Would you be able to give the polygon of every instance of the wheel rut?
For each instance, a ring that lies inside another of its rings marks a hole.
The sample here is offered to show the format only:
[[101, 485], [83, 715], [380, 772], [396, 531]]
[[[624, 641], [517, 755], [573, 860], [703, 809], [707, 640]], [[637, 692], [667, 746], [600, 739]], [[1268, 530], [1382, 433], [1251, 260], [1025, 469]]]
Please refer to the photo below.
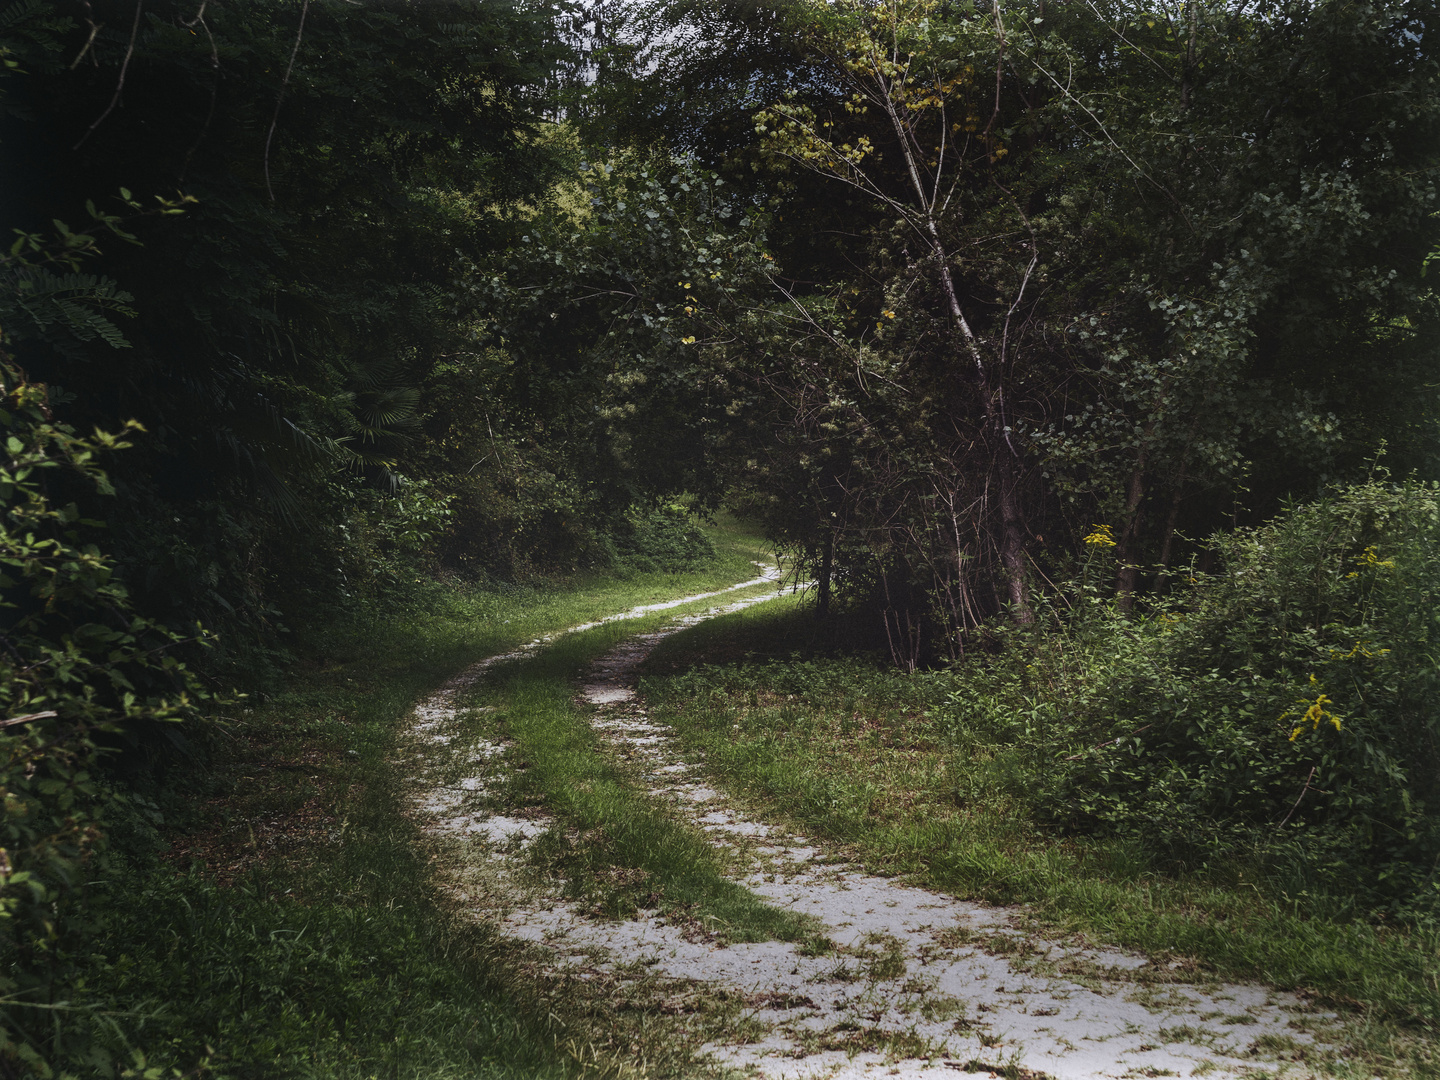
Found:
[[[960, 1071], [1069, 1078], [1234, 1075], [1304, 1076], [1335, 1052], [1339, 1020], [1291, 995], [1258, 985], [1209, 982], [1178, 966], [1156, 967], [1144, 957], [1079, 940], [1050, 940], [1025, 931], [1022, 909], [981, 905], [864, 872], [819, 841], [753, 816], [706, 779], [702, 761], [688, 760], [669, 728], [652, 722], [635, 688], [639, 666], [660, 640], [689, 626], [775, 596], [769, 593], [677, 619], [658, 631], [634, 636], [594, 662], [579, 691], [603, 747], [652, 798], [708, 836], [742, 885], [774, 906], [814, 918], [823, 930], [806, 942], [727, 942], [722, 929], [650, 908], [627, 920], [606, 918], [535, 874], [526, 853], [537, 838], [563, 827], [540, 808], [514, 810], [503, 802], [507, 771], [519, 765], [505, 740], [466, 735], [465, 693], [499, 663], [532, 655], [556, 636], [472, 666], [416, 707], [412, 737], [413, 813], [443, 853], [437, 860], [444, 882], [464, 910], [528, 946], [531, 966], [539, 977], [586, 981], [662, 1015], [692, 1017], [676, 1027], [711, 1070], [782, 1080], [933, 1076]], [[707, 1022], [697, 1001], [728, 1001], [724, 1023]]]

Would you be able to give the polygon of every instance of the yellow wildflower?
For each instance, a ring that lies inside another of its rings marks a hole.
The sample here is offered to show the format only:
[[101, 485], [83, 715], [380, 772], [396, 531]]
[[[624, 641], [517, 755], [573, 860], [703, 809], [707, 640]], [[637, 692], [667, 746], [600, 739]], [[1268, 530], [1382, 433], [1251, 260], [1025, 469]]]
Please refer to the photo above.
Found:
[[[1316, 731], [1323, 722], [1329, 722], [1337, 732], [1342, 730], [1342, 722], [1339, 716], [1327, 710], [1326, 706], [1333, 704], [1332, 700], [1322, 692], [1317, 678], [1312, 674], [1309, 681], [1318, 693], [1313, 702], [1303, 698], [1304, 710], [1289, 736], [1289, 741], [1294, 742], [1306, 729], [1307, 722], [1311, 731]], [[1296, 714], [1296, 710], [1292, 709], [1279, 718], [1283, 720]]]
[[[1361, 555], [1355, 558], [1354, 563], [1362, 569], [1376, 568], [1381, 569], [1394, 568], [1395, 564], [1393, 560], [1383, 560], [1378, 557], [1374, 545], [1367, 547]], [[1352, 579], [1358, 576], [1359, 571], [1353, 571], [1346, 575], [1347, 579]]]
[[1390, 649], [1381, 649], [1373, 651], [1368, 647], [1370, 643], [1358, 639], [1355, 645], [1348, 653], [1342, 653], [1338, 650], [1331, 650], [1332, 659], [1351, 660], [1358, 656], [1370, 659], [1379, 658], [1389, 653]]
[[1111, 527], [1103, 524], [1092, 525], [1093, 532], [1083, 538], [1083, 542], [1088, 545], [1098, 547], [1114, 547], [1118, 544], [1113, 538]]

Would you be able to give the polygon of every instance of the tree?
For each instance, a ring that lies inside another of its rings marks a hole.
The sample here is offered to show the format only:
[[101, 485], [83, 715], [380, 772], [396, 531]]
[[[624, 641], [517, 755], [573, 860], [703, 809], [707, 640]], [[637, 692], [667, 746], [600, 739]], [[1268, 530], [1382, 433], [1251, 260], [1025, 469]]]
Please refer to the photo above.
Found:
[[10, 81], [16, 110], [2, 136], [25, 185], [15, 192], [17, 224], [74, 219], [96, 191], [183, 192], [197, 201], [182, 225], [147, 223], [139, 231], [144, 247], [107, 243], [98, 270], [123, 284], [137, 313], [122, 360], [99, 362], [93, 350], [61, 352], [44, 339], [23, 343], [34, 375], [75, 394], [77, 421], [104, 425], [134, 415], [152, 435], [116, 468], [115, 548], [133, 592], [149, 612], [180, 622], [200, 614], [237, 647], [274, 633], [276, 597], [287, 594], [323, 607], [343, 586], [344, 524], [358, 508], [332, 478], [351, 471], [382, 491], [402, 483], [420, 457], [427, 407], [420, 391], [439, 361], [470, 348], [476, 313], [456, 309], [457, 248], [492, 253], [503, 245], [563, 164], [564, 154], [537, 135], [546, 82], [567, 50], [557, 41], [552, 9], [456, 0], [433, 5], [278, 2], [217, 6], [160, 2], [96, 5], [58, 19], [46, 4], [34, 8], [50, 27], [42, 58]]
[[[974, 92], [975, 62], [962, 59], [955, 35], [931, 35], [929, 19], [941, 11], [934, 0], [891, 0], [881, 4], [852, 3], [827, 9], [816, 25], [813, 48], [827, 55], [849, 94], [842, 107], [851, 115], [875, 112], [885, 136], [850, 132], [806, 106], [781, 103], [757, 115], [757, 128], [770, 136], [769, 151], [837, 178], [903, 222], [922, 253], [912, 269], [938, 278], [957, 351], [964, 353], [983, 421], [975, 426], [988, 451], [1000, 522], [998, 546], [1013, 616], [1022, 623], [1032, 619], [1027, 592], [1026, 542], [1019, 505], [1019, 455], [1005, 415], [1005, 369], [1010, 365], [1011, 325], [1023, 302], [1039, 252], [1032, 237], [1029, 262], [1017, 285], [1001, 293], [1008, 306], [1003, 320], [983, 342], [962, 308], [943, 225], [960, 210], [959, 188], [1008, 152], [992, 129], [1000, 111], [998, 76], [996, 105], [985, 127], [979, 131]], [[970, 57], [993, 51], [1003, 56], [1004, 28], [997, 7], [996, 38], [974, 23], [964, 27]], [[882, 145], [898, 158], [888, 169], [880, 167]]]
[[[974, 14], [943, 4], [811, 5], [799, 40], [819, 76], [758, 115], [760, 151], [791, 168], [765, 190], [773, 245], [789, 230], [827, 227], [848, 239], [840, 261], [785, 257], [792, 332], [767, 342], [770, 384], [787, 386], [798, 474], [756, 480], [786, 509], [772, 524], [822, 573], [842, 554], [852, 565], [835, 569], [853, 586], [897, 586], [944, 608], [953, 632], [988, 610], [987, 587], [998, 580], [1014, 612], [1028, 574], [1054, 573], [1097, 521], [1112, 523], [1122, 602], [1142, 589], [1141, 565], [1173, 563], [1198, 534], [1272, 512], [1287, 496], [1307, 494], [1364, 462], [1385, 429], [1405, 441], [1404, 461], [1433, 470], [1432, 447], [1434, 302], [1418, 274], [1433, 234], [1434, 98], [1423, 90], [1435, 67], [1411, 5], [1134, 8], [1005, 6]], [[895, 385], [883, 406], [859, 374], [868, 355]], [[824, 428], [888, 433], [868, 450], [839, 445]], [[830, 184], [829, 211], [804, 183], [807, 175]], [[801, 475], [827, 454], [838, 466]]]

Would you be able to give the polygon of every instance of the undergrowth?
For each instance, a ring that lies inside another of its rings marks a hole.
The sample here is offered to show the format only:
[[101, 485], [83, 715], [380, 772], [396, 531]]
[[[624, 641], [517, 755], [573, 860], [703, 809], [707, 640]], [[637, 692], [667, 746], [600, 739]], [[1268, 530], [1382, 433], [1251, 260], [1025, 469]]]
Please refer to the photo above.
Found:
[[[1193, 576], [1141, 615], [1126, 616], [1083, 580], [1054, 600], [1044, 625], [1005, 634], [1004, 649], [954, 669], [944, 713], [956, 744], [988, 746], [1026, 778], [1031, 804], [1042, 819], [1065, 833], [1095, 833], [1130, 839], [1160, 865], [1188, 868], [1236, 859], [1262, 862], [1269, 876], [1302, 910], [1339, 917], [1380, 914], [1402, 923], [1431, 923], [1440, 914], [1440, 488], [1372, 480], [1288, 511], [1269, 524], [1212, 539], [1220, 570]], [[1103, 541], [1087, 572], [1110, 575], [1114, 564]]]

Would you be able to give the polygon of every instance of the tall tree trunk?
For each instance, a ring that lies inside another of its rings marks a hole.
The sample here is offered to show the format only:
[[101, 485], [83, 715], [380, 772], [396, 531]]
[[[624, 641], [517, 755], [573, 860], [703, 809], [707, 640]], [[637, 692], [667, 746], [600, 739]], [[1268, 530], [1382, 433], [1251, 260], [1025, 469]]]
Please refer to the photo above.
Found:
[[1139, 576], [1139, 568], [1135, 561], [1136, 547], [1140, 524], [1140, 506], [1145, 493], [1144, 468], [1148, 456], [1144, 447], [1131, 475], [1127, 492], [1126, 521], [1117, 549], [1120, 564], [1117, 573], [1117, 598], [1120, 609], [1127, 612], [1133, 609], [1134, 595]]
[[1188, 16], [1190, 22], [1188, 42], [1182, 62], [1181, 87], [1181, 107], [1185, 110], [1190, 109], [1195, 68], [1198, 31], [1198, 0], [1187, 0], [1182, 9], [1182, 19]]
[[937, 265], [953, 324], [973, 365], [973, 378], [985, 414], [1000, 491], [1001, 531], [1001, 560], [1008, 576], [1007, 589], [1013, 618], [1024, 625], [1033, 621], [1033, 612], [1028, 599], [1025, 534], [1021, 520], [1017, 498], [1018, 480], [1014, 450], [998, 404], [999, 392], [991, 386], [991, 380], [980, 345], [959, 304], [946, 249], [910, 143], [908, 133], [892, 99], [887, 96], [887, 110], [905, 160], [931, 250]]
[[1149, 456], [1174, 377], [1170, 375], [1162, 382], [1149, 419], [1140, 440], [1137, 457], [1129, 480], [1124, 524], [1117, 550], [1120, 565], [1117, 574], [1117, 598], [1120, 609], [1127, 612], [1133, 609], [1134, 594], [1139, 582], [1140, 568], [1136, 565], [1138, 553], [1136, 543], [1141, 527], [1141, 505], [1145, 495], [1145, 476]]
[[1158, 592], [1164, 580], [1170, 562], [1172, 543], [1176, 528], [1185, 479], [1183, 465], [1171, 498], [1166, 523], [1164, 528], [1158, 568], [1152, 583], [1152, 590]]
[[1018, 623], [1027, 624], [1033, 622], [1033, 612], [1028, 598], [1025, 532], [1020, 512], [1017, 491], [1019, 481], [1017, 463], [1006, 453], [1007, 447], [1000, 447], [996, 461], [999, 473], [1002, 532], [1001, 558], [1007, 574], [1007, 590], [1013, 616]]
[[831, 580], [833, 567], [834, 545], [834, 532], [828, 532], [825, 539], [821, 565], [817, 587], [817, 606], [816, 611], [817, 619], [823, 620], [828, 617], [831, 598]]

